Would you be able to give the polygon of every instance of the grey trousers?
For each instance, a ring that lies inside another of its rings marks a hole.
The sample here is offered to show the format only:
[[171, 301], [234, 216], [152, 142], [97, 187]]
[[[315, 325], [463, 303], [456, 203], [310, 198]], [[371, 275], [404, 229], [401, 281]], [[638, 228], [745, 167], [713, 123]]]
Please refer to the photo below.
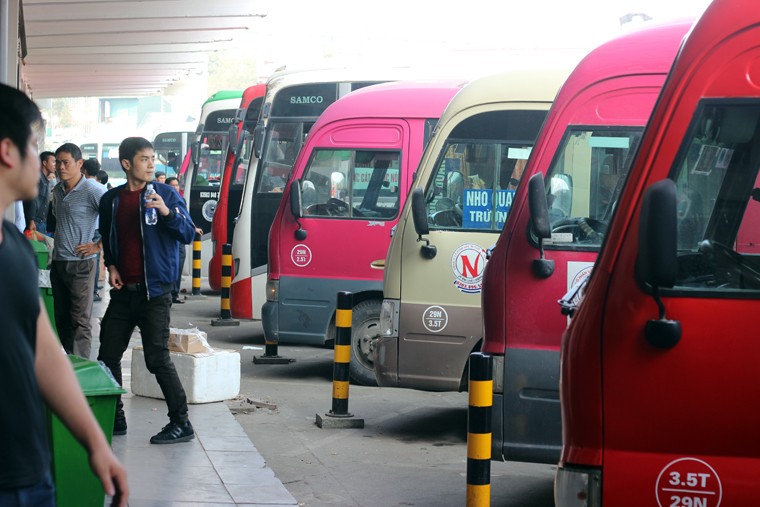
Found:
[[92, 338], [91, 319], [93, 303], [93, 285], [97, 271], [96, 258], [79, 261], [52, 261], [50, 273], [54, 304], [54, 312], [57, 330], [60, 341], [67, 353], [90, 359]]

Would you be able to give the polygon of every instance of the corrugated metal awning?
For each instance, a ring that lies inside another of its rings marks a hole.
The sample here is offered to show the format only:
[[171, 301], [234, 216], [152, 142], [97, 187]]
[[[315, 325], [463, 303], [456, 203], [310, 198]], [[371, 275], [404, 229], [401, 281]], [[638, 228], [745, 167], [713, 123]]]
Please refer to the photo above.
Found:
[[218, 49], [250, 29], [255, 18], [263, 16], [258, 3], [250, 0], [82, 0], [76, 1], [22, 0], [26, 52], [21, 65], [22, 76], [35, 98], [86, 96], [136, 96], [154, 94], [195, 70], [204, 68], [207, 61], [207, 52]]

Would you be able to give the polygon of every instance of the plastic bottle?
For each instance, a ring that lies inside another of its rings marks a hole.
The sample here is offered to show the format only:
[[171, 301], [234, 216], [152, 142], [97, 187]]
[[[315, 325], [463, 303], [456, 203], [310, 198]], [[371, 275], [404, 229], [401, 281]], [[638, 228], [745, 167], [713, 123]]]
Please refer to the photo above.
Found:
[[[157, 210], [154, 208], [145, 208], [145, 221], [147, 225], [155, 225], [157, 222]], [[146, 204], [148, 200], [148, 197], [156, 193], [152, 183], [148, 183], [145, 192]]]

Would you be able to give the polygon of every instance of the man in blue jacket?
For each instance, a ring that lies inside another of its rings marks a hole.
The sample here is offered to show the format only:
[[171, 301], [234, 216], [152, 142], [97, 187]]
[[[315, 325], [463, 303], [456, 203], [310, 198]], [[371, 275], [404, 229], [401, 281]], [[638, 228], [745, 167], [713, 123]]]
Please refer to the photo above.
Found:
[[[121, 360], [136, 325], [140, 329], [147, 369], [154, 374], [166, 401], [170, 423], [149, 440], [154, 444], [167, 444], [187, 441], [194, 438], [194, 429], [189, 421], [186, 395], [169, 353], [168, 344], [170, 322], [171, 292], [178, 271], [179, 243], [188, 244], [194, 239], [195, 229], [183, 201], [174, 189], [163, 183], [154, 182], [154, 149], [149, 141], [140, 137], [130, 137], [123, 140], [119, 147], [119, 160], [126, 175], [127, 183], [107, 191], [100, 201], [100, 229], [103, 245], [104, 261], [109, 273], [110, 302], [101, 323], [99, 359], [107, 365], [118, 382], [122, 384]], [[114, 435], [126, 435], [127, 425], [122, 402], [119, 398], [114, 425]], [[158, 220], [151, 226], [146, 220], [146, 210], [157, 210]], [[147, 183], [152, 183], [156, 193], [145, 196]]]

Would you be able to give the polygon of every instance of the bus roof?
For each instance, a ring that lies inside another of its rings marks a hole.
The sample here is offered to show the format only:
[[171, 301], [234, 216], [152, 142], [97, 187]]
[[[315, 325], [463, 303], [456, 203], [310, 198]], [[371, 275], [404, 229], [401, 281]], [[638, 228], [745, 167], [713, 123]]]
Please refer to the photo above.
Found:
[[245, 107], [255, 98], [265, 95], [266, 85], [262, 83], [260, 84], [256, 84], [248, 87], [242, 92], [241, 99], [241, 106]]
[[[677, 49], [694, 20], [690, 19], [682, 19], [658, 24], [646, 23], [639, 29], [611, 40], [590, 51], [581, 61], [563, 86], [563, 92], [570, 88], [587, 87], [590, 83], [627, 75], [636, 75], [652, 73], [667, 73], [673, 65]], [[624, 68], [621, 67], [621, 61], [625, 62]]]
[[[274, 95], [282, 89], [290, 86], [315, 83], [366, 82], [396, 81], [400, 80], [421, 79], [431, 77], [429, 73], [404, 67], [387, 67], [357, 68], [339, 67], [337, 68], [330, 68], [299, 70], [281, 71], [272, 75], [267, 81], [267, 95], [266, 100], [270, 101]], [[446, 72], [441, 71], [441, 78], [446, 77]], [[448, 77], [456, 77], [450, 71]]]
[[475, 79], [466, 85], [452, 100], [440, 120], [440, 124], [444, 124], [462, 111], [479, 106], [486, 106], [490, 104], [498, 104], [513, 103], [522, 105], [529, 104], [548, 104], [552, 103], [559, 89], [570, 73], [572, 66], [562, 67], [534, 67], [513, 69]]
[[438, 81], [402, 81], [375, 85], [360, 89], [345, 96], [328, 107], [319, 118], [313, 128], [314, 132], [321, 126], [340, 119], [357, 118], [396, 118], [400, 117], [417, 118], [438, 118], [451, 99], [467, 82], [466, 80], [440, 80]]
[[222, 90], [215, 93], [208, 98], [204, 103], [202, 107], [204, 107], [208, 104], [217, 101], [231, 99], [241, 99], [243, 95], [243, 90]]

